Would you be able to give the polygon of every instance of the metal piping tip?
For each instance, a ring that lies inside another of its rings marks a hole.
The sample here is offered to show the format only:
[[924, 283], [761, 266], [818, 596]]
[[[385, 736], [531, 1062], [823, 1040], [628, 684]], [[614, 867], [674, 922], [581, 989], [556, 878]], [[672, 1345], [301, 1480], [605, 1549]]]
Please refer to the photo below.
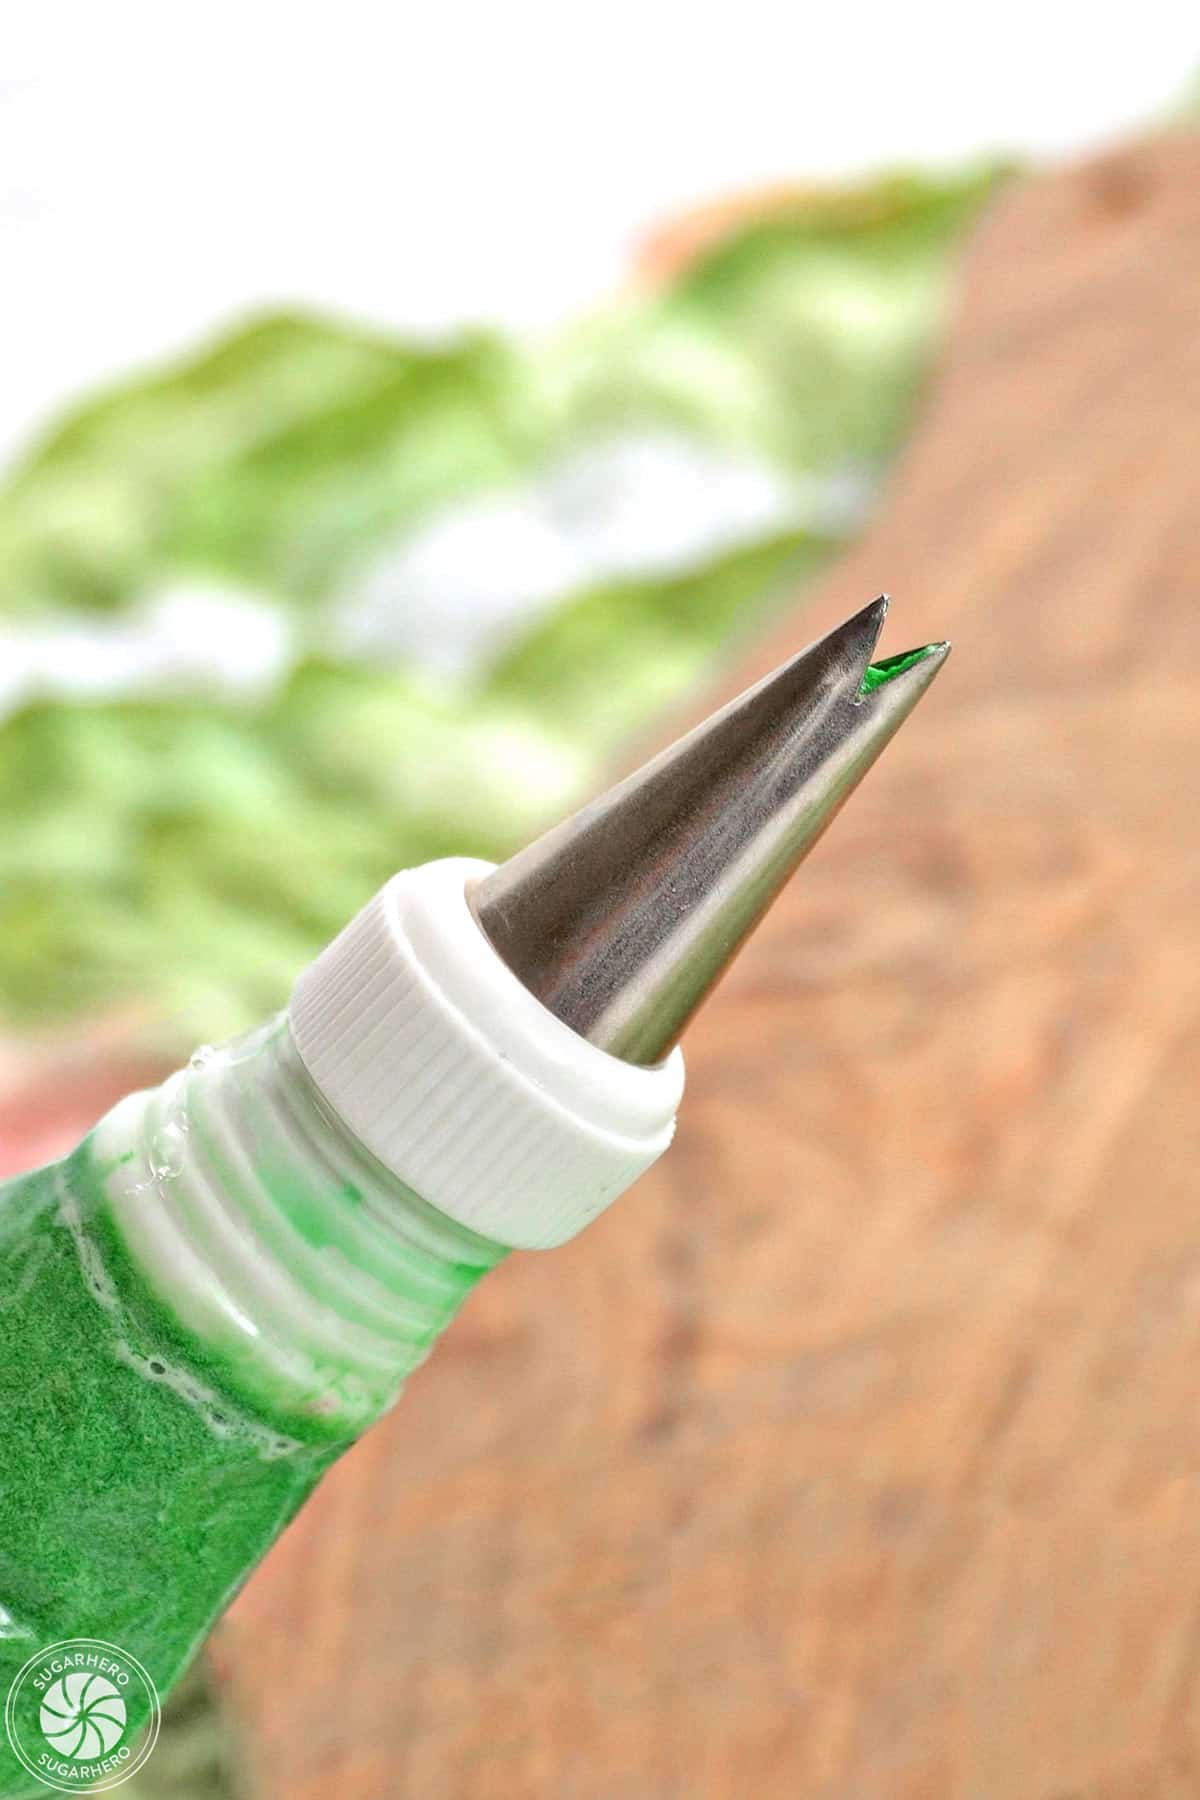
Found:
[[882, 596], [737, 697], [636, 772], [524, 849], [477, 884], [471, 898], [478, 921], [500, 956], [548, 1009], [597, 1046], [635, 1064], [653, 1065], [666, 1055], [762, 915], [932, 681], [950, 647], [940, 642], [874, 663], [871, 659], [889, 602]]

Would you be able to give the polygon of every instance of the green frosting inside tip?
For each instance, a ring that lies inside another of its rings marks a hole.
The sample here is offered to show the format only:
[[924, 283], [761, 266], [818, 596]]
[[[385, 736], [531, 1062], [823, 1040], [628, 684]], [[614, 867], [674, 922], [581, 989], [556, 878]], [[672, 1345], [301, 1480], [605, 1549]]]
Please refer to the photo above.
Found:
[[860, 694], [870, 694], [941, 647], [939, 643], [933, 643], [870, 664], [864, 673], [860, 687]]

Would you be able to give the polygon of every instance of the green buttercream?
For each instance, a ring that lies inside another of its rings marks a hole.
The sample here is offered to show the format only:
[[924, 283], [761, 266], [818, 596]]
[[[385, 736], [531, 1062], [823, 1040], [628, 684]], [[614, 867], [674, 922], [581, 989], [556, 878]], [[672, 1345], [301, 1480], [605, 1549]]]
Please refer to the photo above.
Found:
[[940, 646], [931, 644], [869, 664], [864, 674], [860, 687], [861, 694], [870, 694], [906, 670], [924, 659]]
[[[240, 1304], [253, 1316], [261, 1295], [264, 1347], [299, 1352], [309, 1319], [355, 1318], [369, 1291], [374, 1341], [394, 1346], [395, 1375], [362, 1382], [363, 1407], [353, 1416], [324, 1403], [357, 1379], [352, 1369], [328, 1368], [329, 1387], [300, 1398], [185, 1325], [191, 1289], [171, 1262], [155, 1286], [123, 1237], [113, 1184], [130, 1153], [98, 1154], [105, 1126], [64, 1161], [0, 1185], [0, 1409], [4, 1477], [0, 1487], [0, 1695], [31, 1656], [67, 1638], [98, 1637], [139, 1659], [164, 1697], [215, 1619], [332, 1462], [393, 1397], [402, 1379], [501, 1250], [449, 1221], [373, 1165], [361, 1164], [370, 1195], [345, 1172], [361, 1154], [340, 1127], [319, 1117], [295, 1072], [286, 1029], [276, 1024], [255, 1040], [256, 1054], [220, 1052], [190, 1077], [178, 1167], [160, 1175], [190, 1234], [198, 1227], [197, 1195], [218, 1172], [226, 1215], [245, 1231]], [[299, 1306], [294, 1344], [265, 1303], [277, 1282], [290, 1283]], [[0, 1798], [29, 1792], [28, 1777], [0, 1738]], [[239, 1168], [213, 1157], [209, 1137], [273, 1150]], [[273, 1132], [267, 1096], [287, 1094], [290, 1122]], [[376, 1244], [373, 1288], [361, 1287], [364, 1242]], [[164, 1140], [138, 1137], [134, 1165]], [[154, 1125], [160, 1092], [135, 1117]], [[131, 1705], [126, 1742], [142, 1722]], [[165, 1186], [151, 1201], [166, 1208]]]
[[[0, 1296], [6, 1308], [0, 1340], [0, 1405], [4, 1421], [4, 1479], [0, 1489], [0, 1688], [4, 1693], [29, 1655], [61, 1639], [94, 1634], [137, 1655], [164, 1694], [223, 1605], [345, 1445], [319, 1439], [303, 1443], [289, 1420], [294, 1449], [269, 1461], [253, 1441], [215, 1435], [211, 1425], [179, 1395], [121, 1360], [116, 1322], [89, 1286], [74, 1238], [58, 1215], [62, 1183], [67, 1184], [121, 1302], [121, 1336], [132, 1352], [162, 1366], [184, 1362], [206, 1386], [222, 1395], [220, 1372], [207, 1363], [202, 1345], [188, 1340], [136, 1279], [106, 1219], [100, 1184], [86, 1143], [65, 1164], [36, 1172], [0, 1187]], [[0, 1794], [21, 1793], [27, 1780], [4, 1741], [0, 1746]], [[244, 1411], [236, 1395], [227, 1395], [231, 1419]]]

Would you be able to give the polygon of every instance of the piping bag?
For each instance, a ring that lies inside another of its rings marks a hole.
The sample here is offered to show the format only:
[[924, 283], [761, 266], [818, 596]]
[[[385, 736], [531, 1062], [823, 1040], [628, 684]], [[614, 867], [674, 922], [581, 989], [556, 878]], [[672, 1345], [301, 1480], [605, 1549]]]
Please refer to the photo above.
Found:
[[158, 1088], [120, 1101], [66, 1159], [0, 1186], [0, 1695], [7, 1696], [0, 1796], [126, 1779], [151, 1748], [158, 1704], [216, 1617], [330, 1464], [388, 1408], [476, 1281], [514, 1248], [545, 1249], [572, 1238], [668, 1149], [684, 1085], [680, 1033], [768, 906], [938, 673], [945, 643], [872, 662], [887, 603], [881, 598], [792, 658], [619, 784], [499, 867], [460, 858], [398, 873], [299, 978], [286, 1012], [231, 1045], [202, 1050]]

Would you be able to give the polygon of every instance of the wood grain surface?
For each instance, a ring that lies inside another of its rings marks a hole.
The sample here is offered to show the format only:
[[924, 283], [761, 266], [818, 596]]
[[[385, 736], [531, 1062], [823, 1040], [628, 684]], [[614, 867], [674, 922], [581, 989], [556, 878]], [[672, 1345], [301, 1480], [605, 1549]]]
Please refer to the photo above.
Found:
[[946, 359], [877, 525], [794, 620], [729, 679], [729, 690], [884, 587], [897, 596], [886, 648], [951, 633], [954, 659], [689, 1036], [690, 1091], [675, 1152], [602, 1222], [562, 1252], [514, 1258], [483, 1286], [393, 1416], [343, 1462], [246, 1591], [218, 1641], [267, 1800], [863, 1800], [951, 1796], [1058, 1800], [1200, 1796], [1200, 605], [1200, 143], [1181, 137], [1011, 189], [974, 244]]

